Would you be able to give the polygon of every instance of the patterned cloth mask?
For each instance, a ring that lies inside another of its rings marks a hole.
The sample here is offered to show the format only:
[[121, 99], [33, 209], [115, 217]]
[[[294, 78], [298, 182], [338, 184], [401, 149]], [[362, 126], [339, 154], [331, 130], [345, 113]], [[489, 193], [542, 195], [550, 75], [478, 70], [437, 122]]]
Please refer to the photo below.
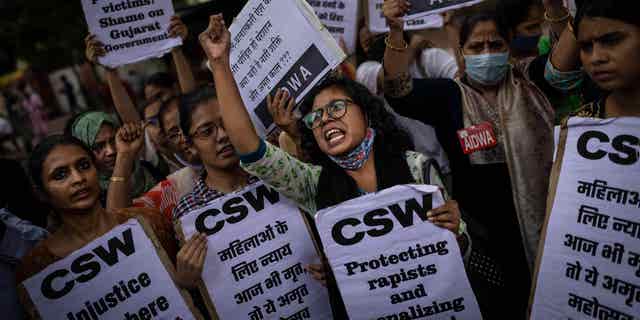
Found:
[[328, 155], [331, 160], [332, 160], [342, 168], [346, 170], [356, 170], [362, 168], [369, 156], [371, 152], [375, 136], [375, 132], [372, 128], [368, 128], [367, 133], [362, 142], [355, 148], [349, 152], [343, 155], [338, 156], [334, 156]]

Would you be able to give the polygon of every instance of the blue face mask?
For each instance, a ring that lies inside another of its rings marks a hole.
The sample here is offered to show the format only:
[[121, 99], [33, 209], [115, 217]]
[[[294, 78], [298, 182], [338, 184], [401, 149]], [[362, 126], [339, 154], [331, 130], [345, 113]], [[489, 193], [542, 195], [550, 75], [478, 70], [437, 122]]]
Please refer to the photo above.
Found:
[[529, 37], [518, 36], [514, 37], [511, 43], [511, 47], [512, 51], [520, 53], [534, 53], [538, 51], [538, 45], [541, 35], [536, 35], [534, 36], [527, 36]]
[[494, 53], [475, 55], [464, 55], [466, 72], [470, 79], [483, 85], [495, 85], [503, 80], [510, 66], [509, 63], [509, 55], [508, 51], [503, 53]]

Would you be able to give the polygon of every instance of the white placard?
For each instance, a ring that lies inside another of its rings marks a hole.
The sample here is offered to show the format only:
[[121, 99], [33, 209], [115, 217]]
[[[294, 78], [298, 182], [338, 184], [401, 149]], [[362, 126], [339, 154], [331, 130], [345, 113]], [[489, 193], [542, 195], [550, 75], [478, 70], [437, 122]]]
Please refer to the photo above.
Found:
[[320, 262], [302, 216], [295, 204], [260, 182], [251, 186], [242, 191], [217, 199], [206, 207], [189, 213], [180, 219], [180, 227], [187, 240], [197, 232], [206, 233], [208, 237], [208, 249], [202, 279], [206, 288], [202, 295], [212, 300], [219, 319], [331, 319], [331, 312], [326, 289], [308, 275], [303, 267], [307, 264]]
[[196, 319], [171, 277], [156, 250], [163, 250], [155, 247], [138, 220], [131, 219], [64, 258], [50, 265], [45, 270], [22, 282], [42, 319], [69, 320], [94, 319]]
[[484, 0], [411, 0], [411, 6], [408, 12], [404, 19], [414, 19], [430, 15], [438, 14], [444, 12], [461, 8], [474, 5]]
[[[633, 319], [637, 319], [640, 312], [640, 118], [597, 119], [570, 118], [561, 135], [550, 191], [553, 201], [546, 228], [544, 247], [537, 274], [536, 289], [533, 299], [532, 319]], [[617, 315], [603, 318], [604, 314]]]
[[[383, 14], [382, 7], [384, 0], [368, 0], [368, 22], [369, 30], [373, 33], [384, 33], [390, 30]], [[438, 15], [429, 15], [418, 18], [405, 20], [404, 30], [410, 31], [413, 30], [419, 30], [433, 28], [439, 28], [443, 27], [444, 23], [442, 16]]]
[[408, 185], [390, 188], [375, 194], [367, 195], [318, 212], [316, 220], [324, 248], [349, 315], [351, 319], [481, 319], [479, 308], [466, 275], [458, 244], [452, 232], [435, 226], [426, 220], [426, 211], [443, 204], [442, 196], [436, 186]]
[[357, 45], [358, 29], [358, 14], [359, 2], [356, 0], [306, 0], [314, 10], [318, 18], [338, 42], [342, 39], [346, 46], [349, 55], [355, 53]]
[[168, 30], [170, 19], [174, 14], [174, 9], [171, 0], [149, 0], [127, 1], [99, 0], [82, 0], [82, 5], [89, 31], [96, 36], [99, 41], [103, 43], [107, 54], [103, 57], [99, 58], [99, 62], [103, 65], [113, 68], [155, 57], [160, 57], [168, 52], [173, 48], [182, 44], [181, 37], [171, 38], [168, 34]]
[[330, 71], [340, 64], [346, 56], [331, 35], [317, 18], [313, 10], [305, 0], [249, 0], [230, 28], [231, 38], [230, 64], [244, 103], [259, 134], [263, 137], [276, 128], [268, 111], [266, 100], [267, 95], [275, 93], [277, 89], [283, 88], [289, 91], [298, 104], [312, 87], [316, 84]]

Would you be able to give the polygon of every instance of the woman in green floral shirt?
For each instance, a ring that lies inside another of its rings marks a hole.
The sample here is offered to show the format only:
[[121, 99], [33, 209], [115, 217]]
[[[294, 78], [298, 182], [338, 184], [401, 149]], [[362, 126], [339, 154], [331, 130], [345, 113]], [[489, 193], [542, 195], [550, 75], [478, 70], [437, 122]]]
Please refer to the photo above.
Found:
[[[360, 196], [397, 185], [415, 183], [435, 184], [444, 187], [433, 162], [422, 155], [411, 151], [413, 145], [407, 134], [400, 130], [386, 111], [382, 102], [376, 98], [363, 86], [351, 80], [340, 78], [330, 78], [312, 90], [307, 101], [301, 108], [304, 115], [299, 125], [303, 150], [308, 153], [313, 164], [303, 163], [280, 149], [266, 142], [258, 136], [244, 105], [232, 73], [229, 61], [230, 33], [225, 26], [221, 15], [211, 16], [209, 28], [200, 35], [200, 42], [208, 58], [217, 90], [225, 130], [240, 157], [242, 167], [297, 203], [306, 211], [314, 215], [320, 210]], [[449, 200], [445, 205], [425, 213], [431, 222], [455, 233], [462, 244], [466, 244], [460, 217], [460, 211], [455, 201]], [[349, 318], [329, 272], [328, 285], [335, 318], [341, 319]], [[287, 92], [280, 90], [268, 103], [272, 109], [290, 109], [294, 106]]]

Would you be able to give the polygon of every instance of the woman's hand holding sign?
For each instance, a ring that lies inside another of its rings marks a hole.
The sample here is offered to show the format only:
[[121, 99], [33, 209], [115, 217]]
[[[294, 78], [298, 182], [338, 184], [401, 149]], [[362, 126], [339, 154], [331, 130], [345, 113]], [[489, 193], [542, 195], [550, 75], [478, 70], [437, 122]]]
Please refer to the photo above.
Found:
[[290, 96], [289, 92], [283, 89], [279, 89], [276, 93], [273, 98], [269, 94], [267, 97], [267, 103], [268, 109], [275, 123], [279, 128], [287, 133], [291, 138], [298, 138], [300, 135], [297, 124], [297, 120], [294, 114], [295, 104], [295, 99]]
[[458, 204], [455, 200], [448, 200], [443, 206], [433, 209], [427, 213], [428, 220], [437, 226], [447, 229], [454, 233], [457, 237], [459, 229], [461, 217], [460, 210]]
[[187, 26], [183, 23], [179, 17], [175, 15], [171, 17], [169, 26], [168, 31], [169, 36], [173, 38], [178, 37], [179, 37], [184, 41], [188, 36], [188, 30]]
[[197, 283], [201, 276], [207, 251], [207, 239], [205, 234], [196, 234], [191, 237], [180, 250], [177, 255], [176, 270], [176, 281], [181, 287], [191, 289], [196, 287]]
[[211, 65], [211, 67], [215, 67], [216, 64], [223, 63], [228, 63], [231, 35], [225, 24], [222, 14], [218, 14], [210, 17], [210, 23], [206, 30], [199, 35], [199, 40], [201, 45], [204, 50]]
[[84, 39], [85, 43], [85, 56], [88, 61], [95, 64], [99, 64], [98, 58], [106, 55], [106, 51], [102, 43], [96, 39], [96, 35], [90, 34]]
[[405, 15], [411, 6], [410, 2], [406, 0], [385, 0], [383, 4], [382, 10], [384, 15], [391, 30], [403, 30], [404, 26], [404, 21], [402, 17]]

